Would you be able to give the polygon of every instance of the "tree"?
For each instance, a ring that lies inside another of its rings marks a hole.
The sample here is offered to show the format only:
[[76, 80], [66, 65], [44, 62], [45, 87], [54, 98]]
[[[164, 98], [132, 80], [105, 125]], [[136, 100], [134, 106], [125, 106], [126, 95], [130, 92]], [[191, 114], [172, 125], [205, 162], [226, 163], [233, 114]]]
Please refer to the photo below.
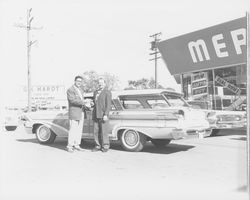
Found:
[[110, 90], [114, 90], [117, 89], [119, 81], [117, 77], [108, 73], [104, 73], [103, 75], [100, 75], [96, 72], [92, 70], [91, 71], [87, 71], [83, 73], [82, 78], [83, 76], [83, 86], [82, 86], [84, 91], [88, 93], [89, 92], [94, 92], [98, 87], [98, 81], [99, 77], [103, 77], [105, 79], [107, 86]]
[[84, 72], [82, 76], [83, 78], [83, 90], [88, 93], [88, 92], [92, 92], [97, 89], [98, 85], [98, 74], [94, 71], [88, 71]]
[[104, 77], [105, 80], [107, 85], [110, 90], [117, 90], [119, 87], [119, 82], [118, 78], [114, 75], [110, 74], [106, 72], [107, 73], [105, 73], [101, 76]]
[[[155, 81], [151, 76], [151, 80], [150, 78], [148, 85], [149, 85], [149, 88], [155, 88]], [[163, 89], [164, 87], [158, 83], [157, 89], [158, 88], [159, 89]]]
[[[155, 88], [155, 81], [152, 77], [151, 79], [144, 78], [136, 80], [129, 80], [128, 83], [128, 87], [124, 89], [126, 90], [131, 89], [151, 89]], [[158, 85], [158, 88], [162, 88], [164, 87], [159, 84]]]

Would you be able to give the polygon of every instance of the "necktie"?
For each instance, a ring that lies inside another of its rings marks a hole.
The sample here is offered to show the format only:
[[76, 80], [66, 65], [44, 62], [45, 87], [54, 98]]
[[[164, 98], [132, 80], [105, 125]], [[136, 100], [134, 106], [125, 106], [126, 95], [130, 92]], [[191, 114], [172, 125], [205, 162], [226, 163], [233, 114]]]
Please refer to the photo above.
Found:
[[95, 98], [96, 102], [102, 90], [98, 89], [100, 90], [97, 90], [96, 99]]

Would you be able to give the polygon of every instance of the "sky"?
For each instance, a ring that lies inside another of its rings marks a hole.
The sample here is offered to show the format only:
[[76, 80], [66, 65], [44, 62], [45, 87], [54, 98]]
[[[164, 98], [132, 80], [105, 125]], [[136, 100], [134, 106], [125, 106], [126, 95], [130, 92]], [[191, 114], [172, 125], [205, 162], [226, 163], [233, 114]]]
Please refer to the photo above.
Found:
[[[27, 84], [27, 65], [26, 30], [15, 26], [17, 24], [25, 24], [27, 9], [32, 8], [31, 14], [34, 18], [31, 25], [43, 29], [31, 31], [31, 41], [37, 41], [31, 48], [31, 81], [33, 85], [65, 85], [66, 88], [73, 84], [74, 77], [86, 71], [93, 70], [100, 74], [107, 72], [117, 77], [120, 81], [120, 89], [126, 87], [129, 80], [135, 80], [154, 77], [154, 62], [150, 60], [150, 35], [161, 32], [161, 41], [174, 37], [245, 16], [249, 8], [249, 0], [194, 0], [190, 1], [184, 0], [90, 0], [21, 0], [0, 0], [0, 68], [1, 72], [0, 83], [1, 103], [16, 102], [20, 87]], [[161, 85], [179, 90], [175, 80], [170, 74], [164, 62], [160, 59], [158, 63], [158, 80]]]

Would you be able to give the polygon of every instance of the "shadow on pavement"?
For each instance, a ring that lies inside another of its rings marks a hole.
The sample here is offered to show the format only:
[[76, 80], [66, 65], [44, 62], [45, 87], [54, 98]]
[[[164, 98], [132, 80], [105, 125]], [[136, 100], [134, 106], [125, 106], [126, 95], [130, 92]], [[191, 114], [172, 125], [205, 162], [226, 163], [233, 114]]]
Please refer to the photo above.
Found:
[[[170, 144], [164, 147], [160, 148], [158, 148], [153, 145], [149, 142], [145, 145], [145, 146], [141, 152], [146, 153], [163, 154], [170, 154], [179, 152], [184, 151], [186, 151], [195, 147], [196, 146], [186, 145], [174, 144]], [[112, 142], [111, 147], [113, 150], [122, 151], [126, 152], [125, 151], [119, 143], [113, 143]], [[141, 153], [139, 152], [133, 152], [136, 153]]]
[[164, 147], [159, 148], [157, 147], [156, 147], [150, 143], [149, 144], [145, 146], [142, 152], [145, 152], [159, 154], [170, 154], [179, 152], [186, 151], [195, 147], [196, 146], [188, 145], [174, 144], [170, 144]]
[[[145, 146], [141, 152], [153, 153], [158, 154], [170, 154], [188, 150], [194, 148], [195, 146], [188, 145], [174, 144], [170, 144], [164, 147], [160, 148], [158, 148], [153, 145], [149, 142], [145, 145]], [[57, 138], [53, 144], [40, 144], [35, 138], [33, 139], [17, 139], [18, 142], [22, 142], [33, 143], [44, 146], [55, 148], [65, 151], [66, 149], [67, 143], [67, 139], [65, 138]], [[82, 140], [81, 145], [80, 145], [83, 149], [90, 150], [93, 148], [94, 148], [94, 141], [90, 140]], [[110, 149], [113, 150], [126, 152], [122, 147], [119, 142], [115, 141], [117, 142], [111, 142]], [[134, 152], [137, 153], [141, 153], [139, 152]]]
[[246, 135], [245, 137], [231, 138], [229, 139], [234, 140], [239, 140], [246, 141], [247, 139]]
[[225, 130], [220, 130], [217, 134], [217, 135], [211, 137], [229, 136], [232, 135], [246, 135], [246, 130], [242, 129], [223, 129]]
[[[31, 143], [36, 143], [34, 144], [45, 146], [59, 149], [65, 151], [66, 149], [67, 143], [67, 139], [65, 138], [57, 138], [54, 143], [50, 144], [41, 144], [38, 142], [36, 138], [32, 139], [17, 139], [18, 142]], [[88, 150], [86, 149], [91, 149], [95, 146], [93, 145], [95, 144], [87, 143], [86, 142], [82, 140], [81, 144], [80, 145], [82, 148]]]
[[51, 144], [41, 144], [36, 140], [38, 139], [33, 138], [35, 139], [17, 139], [18, 142], [31, 143], [35, 143], [35, 144], [44, 146], [51, 147], [63, 150], [65, 150], [66, 144], [67, 146], [67, 142], [66, 140], [64, 141], [55, 141], [55, 143]]
[[244, 186], [238, 187], [237, 190], [239, 192], [247, 192], [247, 186], [245, 184]]

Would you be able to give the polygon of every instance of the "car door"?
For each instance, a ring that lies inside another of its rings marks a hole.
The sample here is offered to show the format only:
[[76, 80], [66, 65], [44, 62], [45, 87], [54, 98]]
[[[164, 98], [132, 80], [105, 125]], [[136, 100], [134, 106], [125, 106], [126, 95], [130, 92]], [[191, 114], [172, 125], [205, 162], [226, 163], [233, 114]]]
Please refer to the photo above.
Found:
[[[116, 136], [112, 136], [112, 131], [115, 125], [120, 122], [119, 111], [114, 105], [113, 101], [112, 100], [111, 107], [111, 111], [109, 113], [109, 119], [108, 121], [104, 123], [103, 127], [103, 131], [108, 132], [108, 133], [110, 137], [111, 138]], [[92, 112], [90, 112], [89, 115], [89, 133], [88, 137], [93, 138], [94, 130], [94, 121], [92, 119]]]

